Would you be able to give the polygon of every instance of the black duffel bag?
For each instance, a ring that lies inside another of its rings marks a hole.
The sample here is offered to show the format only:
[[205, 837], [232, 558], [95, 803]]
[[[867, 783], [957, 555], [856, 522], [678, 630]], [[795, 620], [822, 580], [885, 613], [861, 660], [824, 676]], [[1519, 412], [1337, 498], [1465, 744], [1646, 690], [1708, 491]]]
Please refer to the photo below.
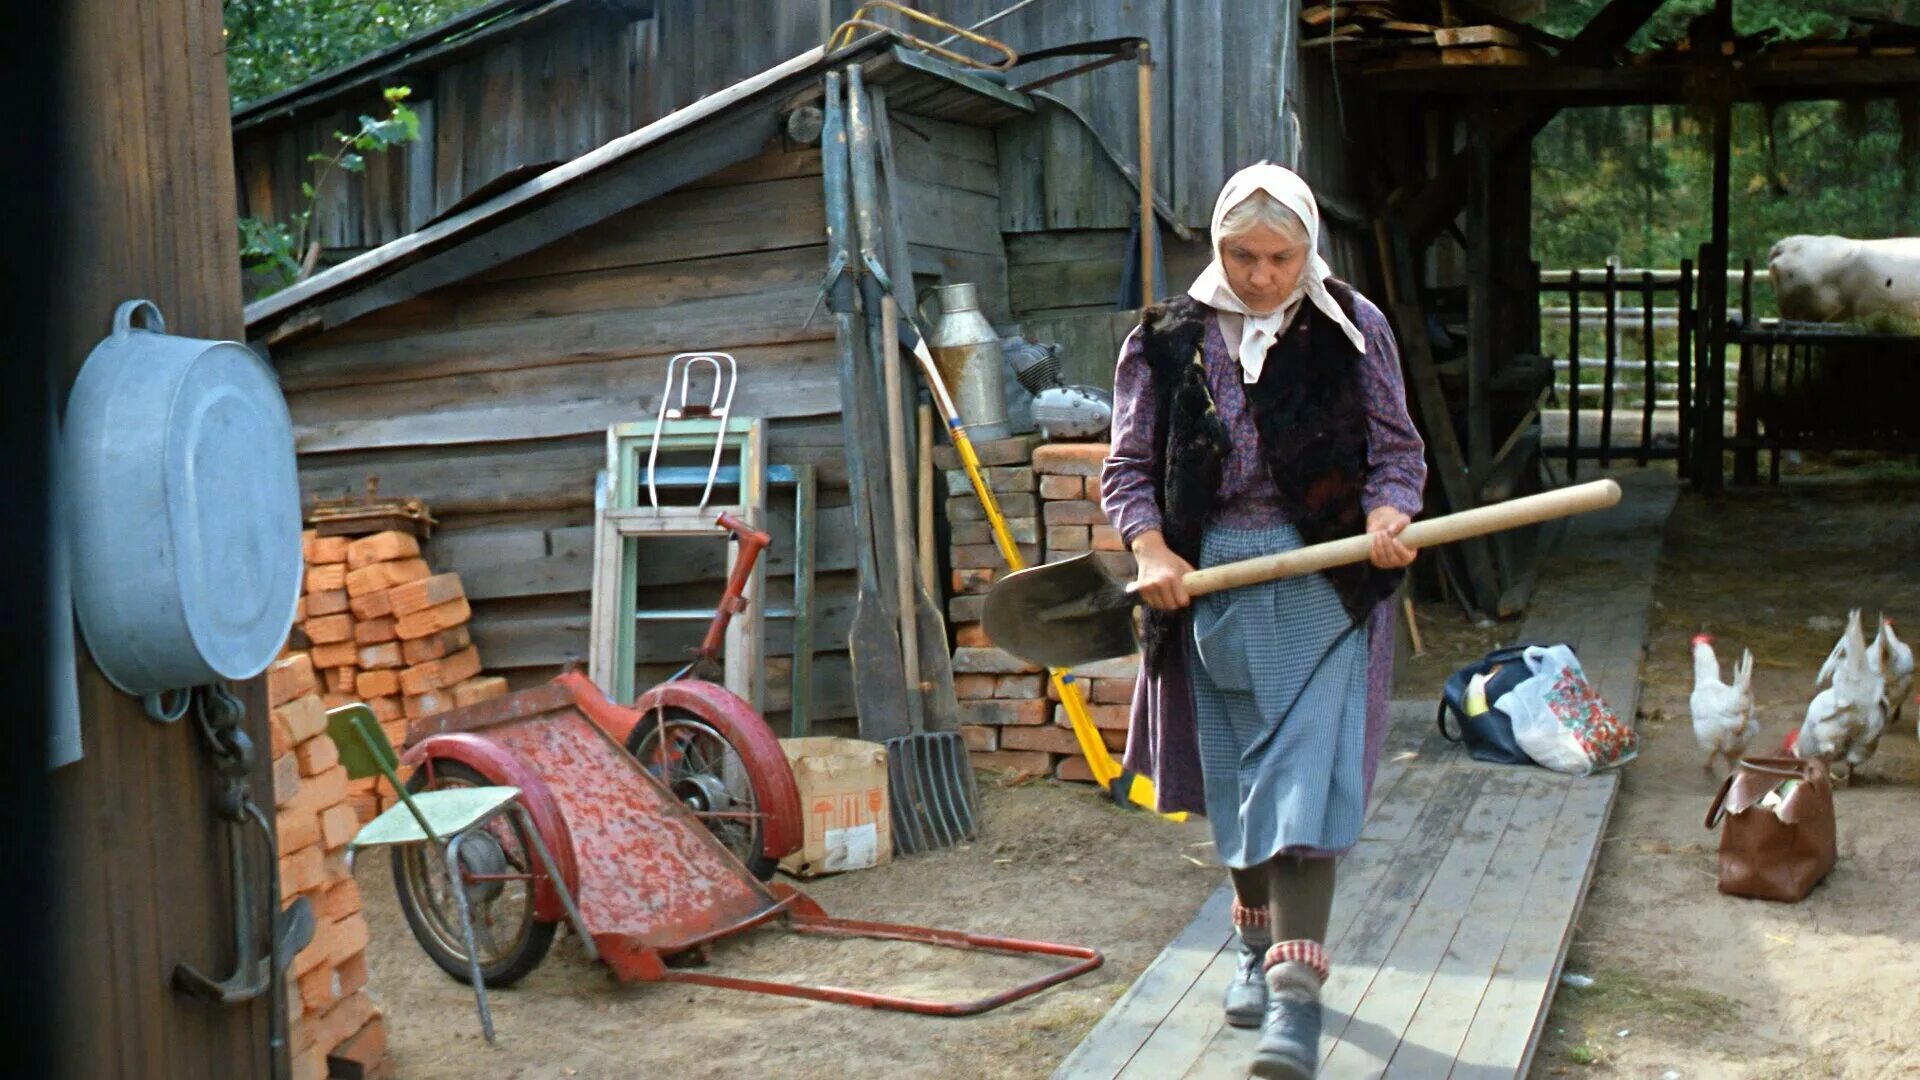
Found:
[[[1516, 645], [1493, 650], [1479, 660], [1456, 671], [1445, 682], [1436, 718], [1441, 735], [1450, 741], [1464, 744], [1473, 759], [1485, 762], [1503, 764], [1534, 764], [1515, 740], [1510, 716], [1492, 706], [1494, 702], [1532, 674], [1523, 657], [1527, 645]], [[1487, 710], [1471, 717], [1467, 710], [1468, 682], [1481, 673], [1491, 673], [1485, 687]], [[1453, 717], [1454, 730], [1449, 730], [1448, 717]]]

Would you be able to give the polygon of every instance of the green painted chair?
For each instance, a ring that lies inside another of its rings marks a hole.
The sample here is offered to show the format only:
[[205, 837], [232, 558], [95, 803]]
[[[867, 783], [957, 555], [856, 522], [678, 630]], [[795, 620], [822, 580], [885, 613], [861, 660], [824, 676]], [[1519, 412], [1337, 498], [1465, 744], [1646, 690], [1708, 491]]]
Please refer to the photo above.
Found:
[[447, 868], [449, 888], [455, 898], [470, 982], [473, 988], [484, 1035], [489, 1044], [495, 1039], [475, 937], [469, 891], [488, 883], [472, 881], [460, 864], [460, 845], [506, 813], [512, 816], [537, 855], [548, 879], [552, 882], [590, 960], [597, 960], [597, 951], [582, 922], [578, 909], [515, 786], [477, 786], [410, 792], [397, 774], [398, 756], [368, 705], [355, 703], [328, 710], [328, 732], [350, 779], [384, 776], [401, 800], [361, 828], [348, 844], [348, 859], [361, 849], [429, 845], [440, 850]]

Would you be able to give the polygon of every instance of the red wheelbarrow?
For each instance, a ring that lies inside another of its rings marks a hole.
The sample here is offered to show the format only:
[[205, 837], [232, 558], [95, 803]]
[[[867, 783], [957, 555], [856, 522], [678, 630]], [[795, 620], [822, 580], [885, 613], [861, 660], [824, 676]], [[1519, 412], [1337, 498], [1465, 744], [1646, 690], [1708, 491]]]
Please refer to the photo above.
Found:
[[[914, 926], [833, 918], [804, 894], [784, 884], [763, 883], [724, 839], [728, 820], [756, 821], [757, 857], [776, 859], [800, 846], [797, 788], [777, 742], [763, 723], [719, 721], [738, 759], [729, 768], [746, 770], [759, 805], [753, 811], [704, 811], [712, 792], [697, 786], [679, 791], [627, 747], [647, 744], [664, 700], [705, 721], [730, 714], [711, 711], [725, 689], [698, 682], [662, 684], [630, 709], [608, 700], [577, 670], [544, 685], [423, 720], [410, 733], [404, 761], [416, 767], [410, 788], [479, 783], [518, 786], [532, 821], [571, 893], [601, 959], [624, 981], [679, 982], [942, 1016], [976, 1015], [1093, 970], [1103, 962], [1095, 949]], [[971, 1001], [947, 1002], [838, 987], [784, 983], [714, 974], [684, 965], [702, 960], [702, 945], [775, 923], [795, 933], [903, 941], [950, 948], [1059, 957], [1072, 962], [1010, 988]], [[558, 892], [527, 856], [529, 838], [512, 835], [519, 826], [503, 818], [478, 868], [462, 865], [463, 884], [478, 921], [490, 924], [479, 945], [536, 941], [543, 955], [553, 933], [530, 930], [566, 917]], [[396, 883], [417, 939], [450, 975], [467, 980], [467, 959], [445, 934], [425, 932], [415, 912], [438, 909], [434, 890], [396, 861]], [[492, 973], [524, 975], [540, 958], [506, 955], [482, 958], [482, 985], [504, 985]], [[505, 926], [492, 926], [496, 906]]]

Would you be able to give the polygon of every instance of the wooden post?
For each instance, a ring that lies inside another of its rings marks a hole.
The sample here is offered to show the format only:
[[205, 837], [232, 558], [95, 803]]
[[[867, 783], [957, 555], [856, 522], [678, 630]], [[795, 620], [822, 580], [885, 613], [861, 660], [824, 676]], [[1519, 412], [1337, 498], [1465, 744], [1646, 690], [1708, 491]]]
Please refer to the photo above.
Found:
[[1468, 350], [1467, 452], [1468, 470], [1477, 490], [1485, 484], [1492, 451], [1492, 440], [1489, 384], [1493, 376], [1495, 330], [1493, 268], [1493, 158], [1490, 140], [1491, 107], [1482, 95], [1472, 102], [1468, 136], [1474, 156], [1471, 192], [1467, 208]]
[[[42, 1035], [53, 1043], [63, 1076], [268, 1077], [276, 1073], [268, 1039], [276, 992], [230, 1007], [209, 1006], [172, 989], [174, 966], [186, 961], [221, 978], [234, 964], [227, 825], [214, 811], [222, 782], [191, 720], [169, 725], [148, 720], [139, 701], [112, 688], [81, 645], [77, 650], [83, 757], [51, 774], [58, 905], [51, 944], [62, 978], [44, 990], [66, 1023]], [[244, 336], [234, 222], [236, 199], [220, 5], [209, 0], [154, 5], [132, 0], [76, 0], [60, 6], [66, 26], [59, 83], [49, 97], [65, 103], [58, 168], [64, 219], [56, 250], [33, 253], [55, 275], [52, 346], [43, 361], [60, 400], [89, 352], [108, 332], [116, 304], [136, 296], [156, 302], [172, 335], [235, 340]], [[271, 819], [274, 799], [265, 679], [236, 687], [247, 710], [243, 728], [257, 750], [250, 788]], [[265, 917], [266, 874], [256, 830], [244, 838], [254, 861], [255, 932]], [[41, 711], [29, 706], [20, 722], [38, 722]]]
[[1642, 419], [1638, 463], [1643, 467], [1649, 464], [1653, 439], [1653, 427], [1658, 394], [1658, 383], [1656, 376], [1655, 324], [1653, 315], [1654, 295], [1654, 279], [1651, 271], [1643, 271], [1641, 278], [1643, 385]]
[[[1701, 267], [1712, 301], [1706, 312], [1708, 361], [1702, 374], [1706, 381], [1698, 451], [1701, 467], [1694, 481], [1707, 491], [1719, 491], [1724, 484], [1724, 444], [1726, 313], [1730, 188], [1731, 98], [1726, 86], [1728, 75], [1724, 70], [1715, 73], [1717, 82], [1712, 118], [1713, 163], [1712, 174], [1710, 261]], [[1731, 33], [1732, 0], [1715, 0], [1715, 23], [1723, 33]]]
[[790, 735], [796, 739], [809, 736], [813, 695], [815, 576], [818, 523], [817, 505], [818, 487], [817, 475], [812, 464], [796, 465], [794, 581], [792, 632], [793, 637], [790, 688]]
[[[1410, 409], [1423, 428], [1449, 512], [1458, 512], [1475, 507], [1474, 478], [1470, 477], [1433, 360], [1423, 311], [1417, 296], [1419, 277], [1413, 252], [1403, 232], [1397, 232], [1385, 217], [1374, 220], [1375, 239], [1382, 260], [1389, 315], [1402, 346]], [[1489, 545], [1481, 538], [1460, 544], [1472, 595], [1463, 598], [1468, 609], [1488, 614], [1495, 610], [1499, 599], [1498, 578]]]
[[1677, 289], [1677, 352], [1678, 475], [1684, 479], [1692, 473], [1691, 451], [1693, 439], [1692, 425], [1693, 411], [1693, 354], [1696, 311], [1694, 304], [1694, 259], [1683, 259]]
[[1137, 75], [1139, 126], [1139, 189], [1140, 201], [1139, 218], [1142, 307], [1150, 306], [1156, 300], [1156, 284], [1153, 279], [1154, 253], [1157, 224], [1154, 208], [1151, 87], [1152, 63], [1148, 46], [1142, 42], [1138, 49]]
[[1615, 400], [1615, 383], [1617, 368], [1617, 268], [1610, 260], [1606, 268], [1604, 288], [1604, 380], [1602, 388], [1601, 421], [1599, 448], [1599, 465], [1604, 469], [1610, 466], [1613, 446], [1613, 419]]
[[1568, 430], [1567, 439], [1569, 480], [1577, 478], [1581, 437], [1580, 430], [1580, 331], [1581, 319], [1580, 302], [1581, 288], [1580, 271], [1576, 268], [1569, 271], [1569, 324], [1568, 351], [1569, 357], [1567, 410], [1568, 414]]
[[[1733, 483], [1743, 485], [1757, 484], [1758, 478], [1757, 419], [1753, 411], [1753, 402], [1755, 393], [1752, 348], [1743, 341], [1739, 348], [1735, 408], [1736, 438], [1739, 444], [1734, 455]], [[1743, 262], [1740, 327], [1743, 332], [1752, 327], [1753, 279], [1753, 260], [1747, 257]]]

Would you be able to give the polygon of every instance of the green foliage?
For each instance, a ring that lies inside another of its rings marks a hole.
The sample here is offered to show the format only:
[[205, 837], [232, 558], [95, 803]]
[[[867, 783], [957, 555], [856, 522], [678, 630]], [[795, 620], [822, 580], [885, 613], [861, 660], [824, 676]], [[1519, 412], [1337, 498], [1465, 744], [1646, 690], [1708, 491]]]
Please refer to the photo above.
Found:
[[[1736, 32], [1746, 34], [1771, 29], [1790, 36], [1802, 36], [1839, 25], [1840, 17], [1849, 14], [1881, 14], [1897, 18], [1900, 1], [1874, 3], [1870, 0], [1733, 0], [1733, 15]], [[1647, 48], [1656, 40], [1674, 40], [1683, 35], [1688, 20], [1714, 9], [1714, 0], [1668, 0], [1631, 41], [1629, 47], [1635, 50]], [[1545, 14], [1533, 22], [1552, 33], [1570, 37], [1607, 4], [1608, 0], [1547, 0]]]
[[[1534, 209], [1535, 257], [1546, 267], [1596, 266], [1616, 254], [1626, 266], [1673, 267], [1696, 254], [1709, 235], [1712, 163], [1704, 125], [1690, 111], [1676, 106], [1570, 110], [1555, 119], [1535, 141]], [[1920, 232], [1920, 206], [1902, 150], [1900, 111], [1895, 102], [1868, 102], [1859, 129], [1850, 130], [1841, 105], [1816, 102], [1783, 105], [1771, 112], [1757, 105], [1735, 107], [1730, 180], [1729, 241], [1732, 267], [1748, 257], [1763, 265], [1769, 248], [1782, 237], [1800, 233], [1833, 233], [1861, 238]]]
[[236, 107], [401, 42], [476, 5], [483, 0], [225, 0], [224, 7], [228, 77], [231, 99]]
[[382, 92], [389, 111], [381, 118], [361, 115], [359, 128], [354, 133], [334, 132], [338, 148], [331, 154], [315, 152], [307, 160], [321, 167], [313, 180], [301, 183], [304, 206], [284, 221], [265, 221], [247, 216], [238, 220], [242, 266], [259, 272], [267, 284], [263, 296], [295, 283], [310, 273], [319, 252], [319, 242], [308, 243], [319, 194], [335, 169], [362, 174], [366, 167], [365, 154], [382, 152], [419, 138], [419, 116], [404, 103], [411, 91], [406, 87], [391, 87]]
[[[1708, 118], [1704, 110], [1663, 106], [1565, 110], [1535, 139], [1534, 216], [1536, 258], [1546, 267], [1596, 266], [1617, 255], [1625, 266], [1675, 267], [1709, 238], [1712, 171]], [[1889, 100], [1848, 107], [1818, 102], [1783, 105], [1771, 110], [1751, 105], [1736, 106], [1733, 116], [1729, 243], [1733, 268], [1749, 257], [1762, 266], [1774, 241], [1795, 233], [1832, 233], [1863, 237], [1916, 233], [1920, 220], [1902, 145], [1900, 108]], [[1842, 14], [1900, 17], [1900, 0], [1733, 0], [1736, 32], [1772, 30], [1786, 37], [1802, 37], [1840, 28]], [[1636, 50], [1683, 37], [1689, 20], [1713, 9], [1713, 0], [1668, 0], [1631, 43]], [[1551, 0], [1538, 24], [1556, 34], [1571, 35], [1606, 4], [1606, 0]]]

